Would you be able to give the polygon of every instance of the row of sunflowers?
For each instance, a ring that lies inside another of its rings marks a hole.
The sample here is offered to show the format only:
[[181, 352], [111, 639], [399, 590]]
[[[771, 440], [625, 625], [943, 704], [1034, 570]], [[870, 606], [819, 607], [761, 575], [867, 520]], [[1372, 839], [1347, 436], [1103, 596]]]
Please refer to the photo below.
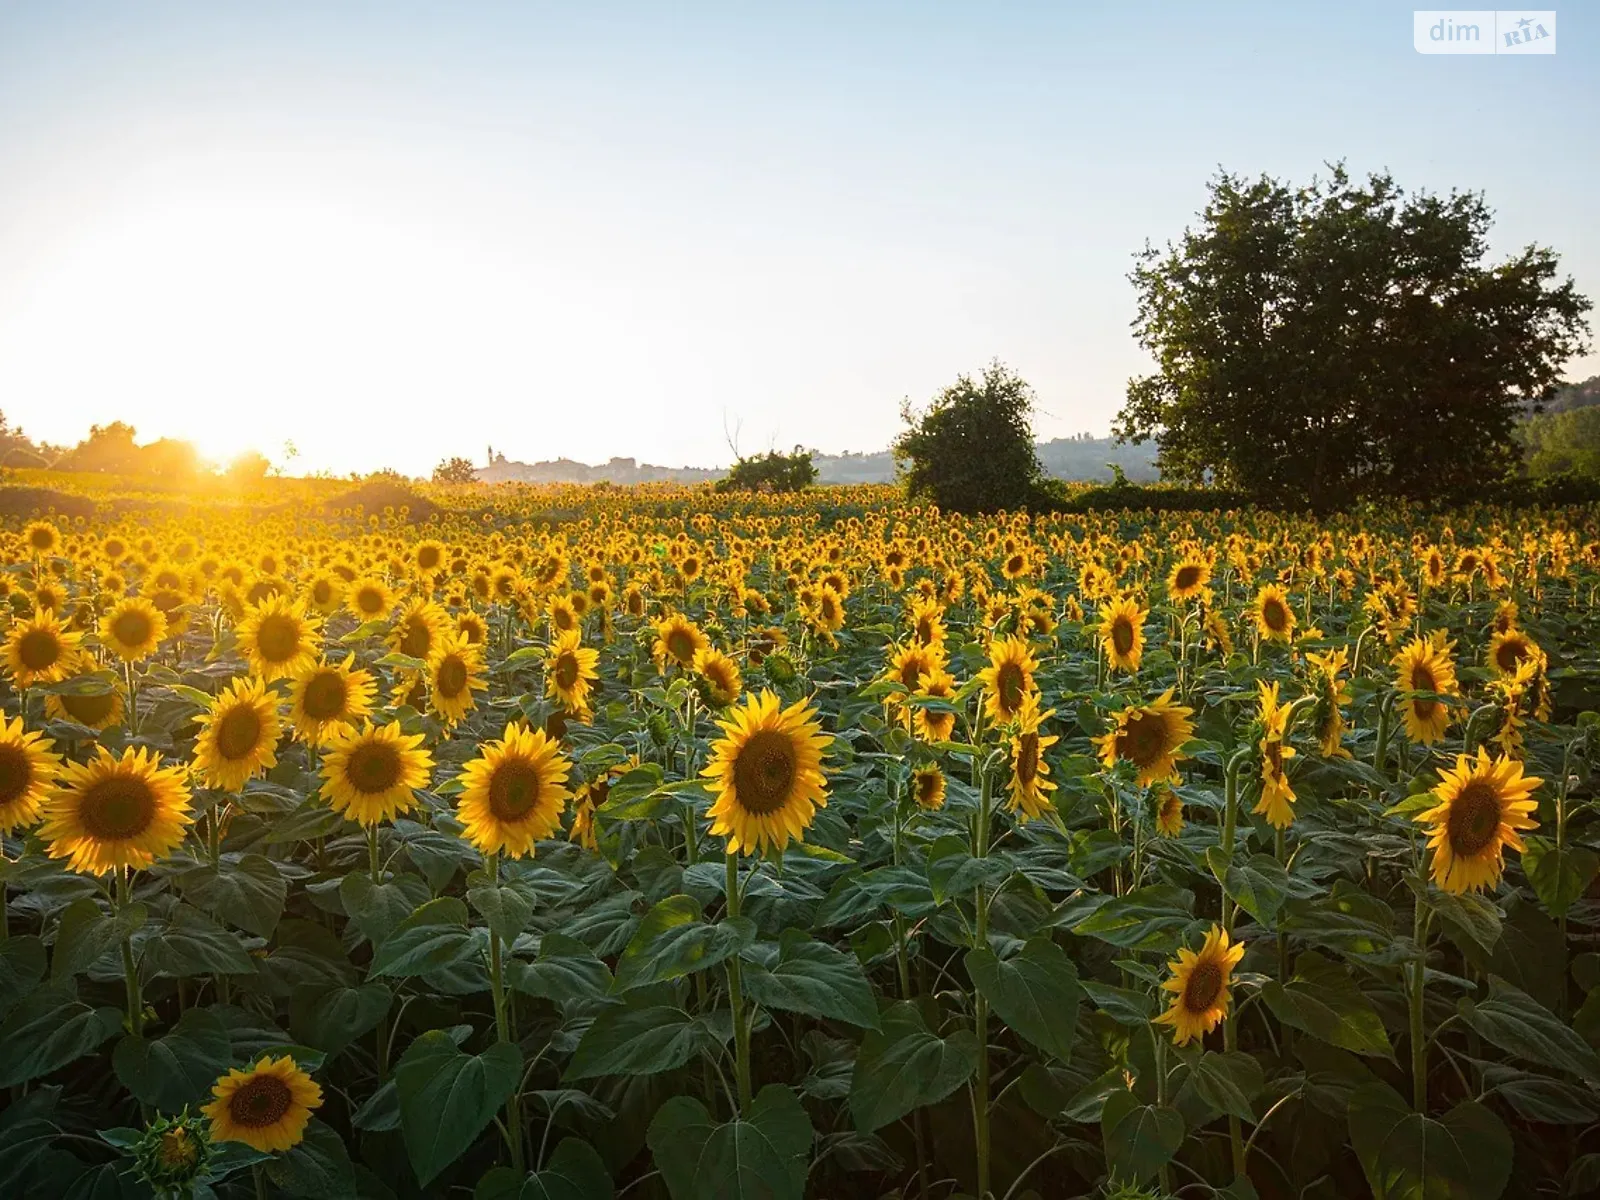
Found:
[[1590, 510], [1367, 511], [1322, 520], [1267, 512], [948, 516], [875, 487], [744, 498], [685, 488], [507, 489], [441, 491], [421, 523], [404, 510], [208, 507], [31, 520], [1, 531], [0, 796], [5, 910], [0, 955], [0, 1194], [76, 1196], [909, 1196], [1583, 1196], [1600, 1190], [1600, 967], [1592, 768], [1600, 750], [1600, 515]]

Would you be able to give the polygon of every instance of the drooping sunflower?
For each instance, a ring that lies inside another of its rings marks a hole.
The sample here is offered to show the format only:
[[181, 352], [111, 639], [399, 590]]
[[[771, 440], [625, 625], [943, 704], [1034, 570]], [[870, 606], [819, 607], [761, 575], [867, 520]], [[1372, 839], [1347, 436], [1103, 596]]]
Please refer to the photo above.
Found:
[[571, 793], [566, 784], [571, 767], [558, 742], [539, 730], [508, 723], [501, 739], [484, 744], [478, 757], [464, 765], [458, 777], [463, 787], [458, 800], [458, 815], [464, 827], [464, 836], [483, 854], [506, 854], [517, 858], [533, 854], [535, 842], [548, 838], [559, 828], [561, 817]]
[[[1397, 669], [1396, 686], [1401, 692], [1423, 692], [1443, 696], [1456, 694], [1458, 686], [1454, 667], [1449, 654], [1450, 644], [1439, 639], [1416, 637], [1391, 660]], [[1442, 700], [1429, 697], [1405, 697], [1400, 704], [1407, 735], [1411, 740], [1423, 745], [1430, 745], [1442, 740], [1451, 722], [1450, 706]]]
[[121, 660], [131, 662], [141, 661], [153, 654], [168, 634], [168, 621], [165, 613], [141, 596], [129, 596], [121, 599], [108, 610], [101, 620], [99, 630], [101, 642]]
[[322, 1090], [289, 1054], [276, 1058], [264, 1056], [247, 1070], [230, 1069], [212, 1088], [213, 1100], [200, 1111], [211, 1120], [210, 1139], [214, 1142], [239, 1141], [263, 1153], [283, 1152], [302, 1142], [312, 1111], [322, 1104]]
[[546, 695], [580, 720], [587, 721], [592, 714], [590, 692], [598, 676], [599, 651], [582, 645], [580, 629], [574, 628], [558, 636], [550, 648], [546, 663]]
[[347, 732], [333, 741], [323, 761], [321, 794], [334, 810], [365, 826], [375, 826], [415, 807], [415, 790], [428, 784], [433, 769], [432, 753], [422, 748], [423, 734], [405, 735], [397, 721], [377, 726], [365, 721], [360, 729]]
[[1011, 737], [1011, 756], [1010, 805], [1013, 811], [1021, 813], [1025, 820], [1041, 817], [1051, 805], [1049, 794], [1058, 786], [1048, 779], [1049, 770], [1043, 752], [1059, 740], [1058, 736], [1042, 736], [1039, 731], [1043, 721], [1054, 715], [1054, 710], [1040, 712], [1037, 692], [1027, 695], [1017, 719], [1016, 728]]
[[11, 626], [5, 642], [5, 665], [18, 687], [57, 683], [76, 672], [81, 653], [78, 645], [83, 634], [67, 630], [53, 614], [36, 610], [31, 617], [17, 620]]
[[1252, 613], [1258, 634], [1265, 641], [1288, 642], [1291, 638], [1297, 622], [1285, 589], [1278, 584], [1268, 584], [1261, 587], [1252, 603]]
[[45, 715], [52, 720], [69, 721], [96, 731], [101, 731], [121, 723], [125, 710], [122, 693], [113, 686], [101, 692], [64, 694], [48, 693], [45, 698]]
[[1544, 780], [1523, 775], [1523, 764], [1509, 757], [1492, 758], [1486, 748], [1480, 747], [1475, 758], [1459, 754], [1455, 767], [1444, 771], [1432, 794], [1440, 803], [1414, 817], [1417, 822], [1427, 825], [1432, 858], [1431, 877], [1438, 886], [1451, 893], [1477, 892], [1497, 885], [1504, 868], [1503, 851], [1507, 845], [1521, 852], [1524, 848], [1518, 832], [1538, 827], [1533, 815], [1538, 803], [1530, 797]]
[[1164, 781], [1177, 782], [1177, 762], [1185, 757], [1180, 748], [1194, 733], [1191, 708], [1173, 703], [1173, 689], [1169, 689], [1149, 704], [1126, 707], [1115, 714], [1113, 728], [1094, 742], [1100, 747], [1103, 764], [1109, 769], [1119, 761], [1131, 762], [1137, 769], [1137, 782], [1141, 786]]
[[52, 753], [53, 743], [37, 732], [26, 732], [21, 716], [8, 722], [0, 715], [0, 834], [8, 834], [17, 829], [30, 827], [36, 823], [53, 787], [53, 781], [61, 764], [60, 756]]
[[291, 676], [315, 662], [318, 653], [317, 640], [320, 621], [307, 615], [303, 603], [280, 594], [268, 597], [259, 604], [248, 609], [236, 629], [239, 644], [252, 673], [267, 682]]
[[656, 638], [653, 648], [653, 657], [659, 668], [665, 670], [670, 664], [686, 669], [691, 669], [697, 652], [711, 645], [705, 635], [693, 621], [678, 613], [670, 613], [656, 624]]
[[1206, 559], [1197, 553], [1191, 551], [1186, 553], [1174, 564], [1167, 578], [1168, 597], [1175, 601], [1185, 601], [1200, 595], [1209, 583], [1211, 568]]
[[60, 771], [60, 784], [45, 803], [44, 822], [38, 834], [48, 844], [50, 857], [67, 858], [71, 870], [95, 876], [122, 867], [142, 869], [178, 848], [193, 820], [185, 767], [162, 767], [158, 756], [144, 747], [125, 749], [119, 758], [102, 746], [95, 746], [95, 756], [85, 763], [66, 763]]
[[1275, 829], [1287, 828], [1293, 821], [1293, 804], [1296, 797], [1287, 775], [1286, 761], [1295, 756], [1296, 751], [1286, 743], [1287, 721], [1290, 709], [1279, 702], [1279, 684], [1258, 681], [1259, 723], [1263, 732], [1258, 745], [1261, 755], [1261, 796], [1253, 812], [1263, 816]]
[[1214, 1030], [1226, 1017], [1231, 1003], [1230, 983], [1233, 969], [1242, 958], [1245, 949], [1242, 943], [1231, 943], [1228, 934], [1220, 926], [1212, 925], [1198, 954], [1184, 946], [1178, 950], [1178, 958], [1167, 963], [1173, 975], [1161, 985], [1164, 990], [1174, 993], [1168, 1009], [1154, 1019], [1156, 1023], [1172, 1026], [1174, 1044], [1183, 1045]]
[[1348, 664], [1347, 651], [1341, 647], [1324, 653], [1308, 652], [1306, 658], [1311, 670], [1313, 684], [1317, 690], [1317, 701], [1312, 714], [1313, 727], [1319, 744], [1319, 752], [1325, 757], [1351, 758], [1351, 753], [1342, 746], [1342, 739], [1346, 726], [1341, 706], [1351, 702], [1351, 695], [1342, 675]]
[[947, 788], [947, 779], [937, 764], [929, 763], [916, 768], [912, 775], [912, 795], [919, 808], [926, 811], [936, 811], [942, 808], [946, 800]]
[[1182, 832], [1184, 825], [1184, 816], [1182, 800], [1172, 788], [1161, 784], [1154, 791], [1155, 828], [1159, 836], [1169, 838], [1178, 837]]
[[301, 669], [292, 677], [289, 694], [290, 704], [289, 716], [297, 738], [310, 745], [323, 746], [349, 732], [359, 722], [370, 716], [377, 684], [370, 672], [355, 668], [356, 657], [351, 653], [337, 664], [330, 664], [324, 659]]
[[694, 672], [704, 680], [713, 705], [723, 709], [736, 701], [743, 692], [743, 680], [738, 664], [729, 656], [714, 648], [708, 647], [697, 652], [693, 664]]
[[1136, 673], [1141, 663], [1144, 646], [1143, 621], [1148, 615], [1131, 596], [1122, 596], [1101, 608], [1099, 632], [1100, 645], [1112, 669]]
[[977, 674], [985, 689], [985, 714], [996, 724], [1008, 723], [1018, 715], [1027, 696], [1035, 690], [1034, 675], [1038, 665], [1025, 641], [1018, 637], [992, 639], [990, 646], [990, 665]]
[[719, 724], [723, 735], [713, 744], [711, 756], [702, 774], [713, 781], [718, 794], [709, 811], [712, 835], [727, 837], [728, 848], [735, 853], [764, 852], [768, 847], [781, 851], [791, 838], [801, 841], [818, 808], [826, 805], [826, 781], [821, 760], [833, 739], [822, 731], [815, 708], [805, 699], [783, 708], [775, 693], [767, 690], [749, 697]]
[[200, 717], [201, 728], [195, 744], [195, 766], [209, 787], [234, 792], [239, 791], [247, 780], [273, 767], [277, 762], [275, 749], [282, 731], [276, 694], [269, 692], [263, 682], [240, 677], [216, 697], [210, 712]]
[[487, 685], [482, 675], [483, 666], [482, 647], [469, 643], [460, 633], [450, 630], [436, 644], [429, 668], [429, 691], [432, 707], [447, 727], [452, 727], [477, 705], [472, 692], [486, 689]]
[[[957, 715], [954, 710], [941, 711], [922, 706], [911, 706], [913, 711], [913, 730], [917, 737], [929, 742], [948, 741], [952, 737]], [[922, 698], [952, 701], [958, 692], [954, 678], [942, 667], [935, 667], [924, 676], [916, 696]]]
[[1492, 635], [1488, 652], [1488, 660], [1492, 670], [1502, 678], [1512, 676], [1524, 662], [1534, 657], [1539, 651], [1538, 645], [1521, 630], [1513, 628], [1503, 632], [1497, 632]]

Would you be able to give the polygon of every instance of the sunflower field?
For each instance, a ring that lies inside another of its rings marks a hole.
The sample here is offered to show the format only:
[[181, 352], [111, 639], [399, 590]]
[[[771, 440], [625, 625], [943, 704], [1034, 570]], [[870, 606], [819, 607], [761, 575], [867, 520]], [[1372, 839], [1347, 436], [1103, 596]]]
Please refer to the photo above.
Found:
[[686, 488], [506, 488], [429, 491], [426, 516], [314, 503], [97, 506], [97, 517], [38, 512], [0, 528], [2, 935], [0, 953], [0, 1196], [84, 1197], [792, 1198], [852, 1196], [1458, 1198], [1600, 1194], [1600, 836], [1593, 771], [1600, 753], [1600, 514], [1593, 509], [1369, 509], [1322, 519], [1263, 511], [947, 516], [880, 486], [743, 497]]

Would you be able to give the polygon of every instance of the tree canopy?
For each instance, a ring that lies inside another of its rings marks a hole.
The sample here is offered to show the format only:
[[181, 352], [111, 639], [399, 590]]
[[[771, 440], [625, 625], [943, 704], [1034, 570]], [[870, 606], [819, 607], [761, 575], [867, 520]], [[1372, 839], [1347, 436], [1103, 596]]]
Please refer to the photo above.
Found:
[[1515, 472], [1521, 458], [1513, 430], [1525, 407], [1552, 394], [1563, 363], [1586, 347], [1588, 302], [1559, 271], [1555, 252], [1532, 244], [1497, 265], [1486, 262], [1492, 213], [1479, 193], [1407, 194], [1385, 173], [1358, 184], [1338, 165], [1330, 175], [1298, 189], [1264, 175], [1253, 182], [1225, 173], [1214, 179], [1198, 226], [1161, 251], [1146, 245], [1131, 276], [1138, 292], [1137, 338], [1156, 358], [1158, 371], [1132, 380], [1114, 431], [1132, 442], [1156, 439], [1163, 476], [1190, 484], [1210, 479], [1262, 500], [1334, 505], [1365, 495], [1458, 496]]
[[911, 496], [933, 500], [944, 511], [971, 513], [1024, 507], [1036, 498], [1041, 472], [1030, 423], [1034, 402], [1034, 391], [1021, 377], [997, 360], [987, 366], [978, 380], [963, 374], [919, 412], [907, 400], [901, 410], [907, 427], [894, 442], [894, 454]]
[[739, 457], [726, 476], [715, 483], [715, 490], [721, 492], [736, 490], [778, 492], [794, 492], [801, 491], [815, 482], [818, 472], [811, 452], [797, 445], [791, 453], [785, 454], [770, 449], [764, 456]]

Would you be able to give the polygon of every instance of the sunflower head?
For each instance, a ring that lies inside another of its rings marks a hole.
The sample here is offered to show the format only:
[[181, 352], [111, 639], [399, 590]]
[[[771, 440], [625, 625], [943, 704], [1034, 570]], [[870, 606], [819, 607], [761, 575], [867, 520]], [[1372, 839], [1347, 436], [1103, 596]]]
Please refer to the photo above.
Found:
[[710, 645], [709, 640], [694, 622], [678, 613], [671, 613], [657, 623], [653, 655], [658, 666], [663, 669], [673, 665], [691, 670], [696, 653]]
[[239, 678], [216, 697], [209, 713], [203, 716], [195, 748], [195, 766], [209, 787], [237, 793], [246, 781], [273, 767], [277, 762], [275, 749], [281, 734], [277, 697], [259, 680]]
[[267, 682], [291, 676], [315, 661], [317, 653], [317, 636], [321, 621], [307, 616], [303, 601], [290, 599], [286, 594], [274, 594], [247, 610], [236, 631], [241, 649], [253, 674]]
[[36, 823], [52, 790], [54, 778], [61, 764], [61, 758], [52, 752], [53, 743], [36, 732], [26, 732], [21, 716], [8, 721], [0, 715], [0, 834], [9, 834], [15, 830], [30, 827]]
[[355, 668], [355, 657], [352, 653], [335, 666], [324, 659], [302, 668], [293, 676], [290, 687], [290, 717], [296, 736], [308, 744], [322, 746], [349, 732], [354, 726], [370, 716], [377, 683], [368, 671]]
[[1495, 632], [1491, 638], [1488, 654], [1489, 664], [1496, 675], [1503, 678], [1515, 675], [1524, 662], [1531, 660], [1539, 651], [1537, 644], [1522, 631], [1513, 628], [1502, 632]]
[[79, 644], [82, 634], [67, 630], [53, 613], [37, 609], [31, 617], [15, 621], [8, 632], [5, 645], [5, 665], [18, 687], [57, 683], [76, 672], [81, 655]]
[[1433, 693], [1429, 695], [1403, 697], [1400, 704], [1407, 735], [1411, 740], [1428, 746], [1442, 740], [1451, 721], [1450, 705], [1436, 696], [1454, 695], [1457, 690], [1457, 679], [1447, 643], [1433, 638], [1416, 637], [1392, 660], [1396, 668], [1396, 687], [1403, 693]]
[[1144, 647], [1143, 621], [1148, 615], [1131, 596], [1123, 596], [1102, 607], [1099, 631], [1101, 648], [1112, 668], [1121, 671], [1136, 672], [1139, 668]]
[[98, 732], [121, 723], [125, 708], [121, 691], [107, 681], [103, 690], [66, 693], [48, 693], [45, 698], [45, 713], [50, 719], [72, 722]]
[[1143, 786], [1162, 781], [1177, 781], [1176, 763], [1184, 757], [1181, 747], [1194, 733], [1191, 708], [1173, 703], [1173, 689], [1169, 689], [1149, 704], [1126, 707], [1115, 714], [1113, 728], [1096, 740], [1104, 764], [1108, 770], [1120, 761], [1130, 762], [1136, 768], [1138, 785]]
[[1288, 642], [1292, 637], [1297, 622], [1285, 588], [1277, 584], [1267, 584], [1259, 590], [1252, 604], [1252, 610], [1258, 635], [1265, 641]]
[[1054, 710], [1040, 712], [1037, 693], [1032, 693], [1024, 701], [1011, 737], [1012, 777], [1010, 783], [1010, 806], [1026, 820], [1043, 816], [1050, 804], [1049, 793], [1058, 786], [1048, 779], [1049, 767], [1044, 758], [1044, 751], [1059, 741], [1058, 737], [1041, 735], [1040, 729], [1043, 722], [1054, 715]]
[[706, 647], [697, 652], [693, 664], [694, 671], [705, 682], [707, 696], [716, 708], [725, 708], [736, 701], [743, 692], [743, 680], [738, 664], [729, 656], [714, 648]]
[[802, 840], [818, 809], [826, 805], [826, 783], [821, 760], [833, 738], [823, 732], [815, 709], [804, 699], [784, 708], [775, 694], [767, 690], [749, 697], [719, 724], [723, 735], [713, 745], [710, 759], [702, 774], [711, 780], [717, 796], [709, 811], [711, 834], [726, 837], [730, 851], [763, 853], [768, 848], [781, 851], [790, 839]]
[[367, 721], [361, 728], [335, 738], [323, 760], [321, 793], [333, 809], [368, 827], [392, 819], [415, 806], [415, 789], [428, 785], [434, 763], [431, 754], [421, 746], [423, 735], [404, 735], [398, 721], [376, 726]]
[[1433, 794], [1439, 804], [1414, 818], [1428, 827], [1429, 845], [1433, 852], [1431, 872], [1434, 882], [1448, 892], [1461, 893], [1495, 887], [1503, 871], [1503, 847], [1524, 848], [1518, 832], [1538, 827], [1532, 815], [1537, 806], [1531, 795], [1543, 780], [1523, 775], [1523, 765], [1510, 757], [1492, 758], [1486, 748], [1480, 748], [1475, 758], [1459, 755], [1455, 767], [1444, 772]]
[[429, 664], [429, 694], [433, 708], [447, 728], [452, 727], [477, 705], [472, 692], [486, 689], [487, 685], [482, 675], [483, 663], [482, 648], [469, 642], [458, 632], [449, 629], [435, 644], [434, 655]]
[[1244, 954], [1243, 943], [1230, 943], [1229, 935], [1219, 926], [1213, 925], [1198, 953], [1185, 948], [1179, 949], [1178, 958], [1169, 962], [1170, 978], [1160, 986], [1172, 994], [1168, 1009], [1155, 1019], [1157, 1023], [1172, 1026], [1174, 1043], [1183, 1045], [1212, 1031], [1226, 1016], [1231, 1003], [1231, 973]]
[[1200, 595], [1209, 583], [1211, 567], [1205, 558], [1193, 552], [1184, 554], [1173, 566], [1167, 578], [1168, 596], [1175, 601], [1185, 601]]
[[157, 756], [144, 747], [125, 749], [119, 758], [101, 745], [86, 763], [67, 763], [60, 769], [60, 783], [46, 802], [40, 836], [48, 844], [50, 856], [69, 859], [70, 869], [86, 874], [100, 874], [123, 867], [141, 869], [178, 848], [194, 819], [183, 767], [162, 767]]
[[580, 720], [588, 720], [592, 714], [591, 693], [598, 678], [599, 651], [582, 645], [581, 630], [574, 628], [557, 636], [551, 646], [547, 657], [545, 677], [547, 695]]
[[1038, 665], [1025, 641], [1017, 637], [995, 638], [990, 644], [990, 665], [979, 673], [985, 692], [985, 714], [997, 724], [1009, 723], [1018, 715], [1027, 696], [1035, 690], [1034, 675]]
[[464, 765], [459, 777], [462, 787], [457, 806], [465, 837], [482, 853], [520, 857], [532, 855], [536, 841], [550, 837], [559, 827], [562, 814], [572, 794], [566, 785], [572, 767], [557, 742], [542, 731], [514, 723], [507, 725], [501, 739], [484, 744], [478, 757]]
[[947, 782], [945, 775], [937, 764], [929, 763], [918, 767], [912, 773], [912, 796], [918, 807], [925, 811], [936, 811], [942, 808], [946, 800]]
[[213, 1142], [238, 1141], [266, 1154], [290, 1149], [302, 1140], [312, 1112], [322, 1104], [321, 1089], [289, 1054], [280, 1058], [264, 1057], [247, 1070], [231, 1070], [216, 1082], [212, 1090], [214, 1100], [201, 1110], [211, 1121], [210, 1137]]
[[1170, 786], [1161, 785], [1154, 789], [1154, 810], [1156, 830], [1159, 836], [1168, 838], [1179, 837], [1184, 826], [1184, 816], [1181, 798]]

